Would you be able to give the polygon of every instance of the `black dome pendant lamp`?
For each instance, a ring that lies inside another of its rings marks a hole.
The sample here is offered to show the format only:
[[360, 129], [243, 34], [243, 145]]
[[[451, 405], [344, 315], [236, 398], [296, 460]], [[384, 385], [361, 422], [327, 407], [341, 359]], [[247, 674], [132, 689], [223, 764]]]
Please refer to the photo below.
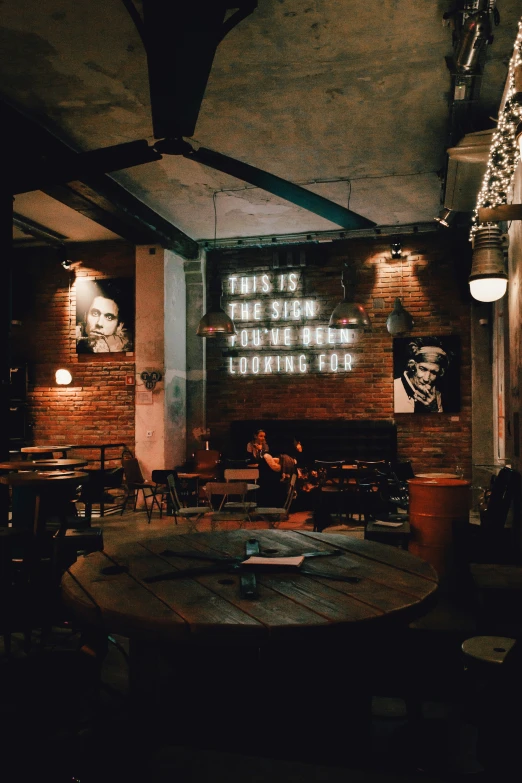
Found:
[[[409, 332], [413, 328], [414, 322], [413, 318], [409, 312], [403, 306], [401, 299], [403, 295], [403, 276], [402, 253], [400, 250], [398, 255], [394, 253], [394, 246], [392, 243], [392, 258], [400, 258], [400, 292], [401, 296], [396, 298], [393, 310], [389, 315], [386, 322], [387, 331], [393, 336], [399, 336]], [[400, 246], [401, 243], [395, 243]]]

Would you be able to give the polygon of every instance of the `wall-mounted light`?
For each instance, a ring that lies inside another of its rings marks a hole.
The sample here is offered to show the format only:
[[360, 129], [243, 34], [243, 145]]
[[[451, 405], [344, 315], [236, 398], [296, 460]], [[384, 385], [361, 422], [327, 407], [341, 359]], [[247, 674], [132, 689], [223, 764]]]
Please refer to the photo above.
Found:
[[391, 259], [398, 259], [402, 257], [402, 245], [399, 239], [396, 238], [391, 241], [390, 247], [391, 251]]
[[453, 222], [456, 216], [456, 212], [448, 208], [443, 208], [440, 212], [440, 214], [433, 219], [439, 223], [439, 224], [447, 228], [449, 228]]
[[72, 381], [72, 375], [70, 371], [64, 368], [59, 368], [55, 373], [55, 380], [57, 385], [63, 385], [61, 386], [69, 385]]
[[341, 282], [344, 290], [344, 298], [335, 308], [330, 318], [329, 324], [329, 328], [336, 329], [359, 329], [370, 332], [372, 328], [370, 319], [364, 307], [354, 301], [355, 275], [354, 271], [346, 264], [344, 264]]
[[494, 224], [485, 224], [479, 226], [473, 235], [473, 252], [471, 273], [469, 277], [470, 291], [473, 298], [482, 302], [489, 302], [496, 301], [503, 297], [507, 288], [508, 277], [505, 266], [504, 252], [502, 245], [502, 234], [499, 226]]

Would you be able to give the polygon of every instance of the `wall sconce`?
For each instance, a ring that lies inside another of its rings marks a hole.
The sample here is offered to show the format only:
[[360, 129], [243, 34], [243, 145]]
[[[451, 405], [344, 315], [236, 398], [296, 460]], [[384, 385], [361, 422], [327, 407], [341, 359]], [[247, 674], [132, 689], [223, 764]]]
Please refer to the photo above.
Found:
[[55, 378], [56, 384], [64, 386], [69, 385], [72, 381], [72, 375], [70, 371], [64, 368], [59, 368], [55, 373]]
[[391, 250], [391, 259], [397, 259], [402, 258], [402, 245], [400, 239], [393, 239], [390, 246]]
[[439, 224], [447, 228], [449, 228], [453, 222], [457, 214], [452, 210], [448, 208], [443, 208], [440, 212], [440, 214], [433, 219], [439, 223]]
[[153, 370], [149, 372], [147, 371], [143, 371], [140, 376], [141, 380], [144, 381], [145, 387], [149, 390], [154, 389], [156, 384], [162, 380], [162, 372]]
[[344, 328], [353, 329], [361, 329], [368, 332], [372, 330], [371, 322], [365, 308], [360, 304], [354, 302], [355, 272], [346, 264], [344, 264], [341, 282], [344, 290], [344, 296], [343, 301], [338, 304], [333, 311], [328, 324], [329, 328], [338, 329]]
[[502, 246], [502, 234], [499, 226], [494, 224], [485, 224], [478, 227], [473, 236], [473, 252], [471, 273], [469, 277], [470, 291], [473, 298], [482, 302], [491, 302], [496, 301], [503, 297], [507, 289], [508, 277], [505, 266], [504, 252]]

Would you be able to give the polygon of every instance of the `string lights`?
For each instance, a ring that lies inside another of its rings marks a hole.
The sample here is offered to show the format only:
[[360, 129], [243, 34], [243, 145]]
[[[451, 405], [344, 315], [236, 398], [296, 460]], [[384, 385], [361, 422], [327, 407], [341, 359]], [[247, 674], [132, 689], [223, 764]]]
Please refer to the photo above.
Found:
[[516, 142], [516, 128], [522, 117], [522, 104], [515, 85], [515, 73], [517, 68], [522, 65], [522, 17], [518, 25], [518, 33], [515, 41], [513, 54], [509, 66], [505, 102], [499, 114], [497, 128], [493, 134], [486, 170], [477, 200], [477, 204], [472, 219], [470, 240], [479, 227], [478, 214], [478, 209], [482, 207], [493, 207], [506, 204], [513, 180], [515, 170], [520, 157], [518, 146]]

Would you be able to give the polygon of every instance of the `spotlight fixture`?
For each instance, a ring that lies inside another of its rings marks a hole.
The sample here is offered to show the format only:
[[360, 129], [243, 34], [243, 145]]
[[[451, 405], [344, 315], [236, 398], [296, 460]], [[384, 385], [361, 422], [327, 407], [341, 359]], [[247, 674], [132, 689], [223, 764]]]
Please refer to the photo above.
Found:
[[440, 225], [445, 226], [443, 227], [449, 228], [455, 219], [456, 213], [452, 210], [448, 208], [443, 208], [440, 212], [440, 214], [433, 219], [441, 224]]
[[398, 259], [402, 257], [402, 245], [400, 239], [393, 239], [390, 246], [391, 250], [391, 259]]
[[72, 376], [69, 370], [61, 368], [56, 371], [55, 376], [55, 380], [57, 385], [63, 385], [61, 386], [69, 385], [72, 381]]
[[365, 331], [371, 331], [372, 327], [368, 314], [363, 306], [353, 301], [354, 296], [355, 278], [354, 271], [346, 264], [344, 264], [341, 282], [344, 290], [344, 296], [343, 301], [338, 304], [333, 311], [328, 324], [329, 328], [338, 329], [344, 328], [353, 329], [361, 329]]
[[495, 224], [483, 224], [478, 227], [473, 236], [473, 252], [471, 273], [469, 277], [470, 291], [473, 298], [482, 302], [491, 302], [496, 301], [503, 297], [507, 288], [508, 276], [506, 272], [501, 231], [499, 226]]
[[61, 264], [64, 269], [69, 270], [72, 266], [73, 262], [70, 260], [66, 259], [62, 261]]

